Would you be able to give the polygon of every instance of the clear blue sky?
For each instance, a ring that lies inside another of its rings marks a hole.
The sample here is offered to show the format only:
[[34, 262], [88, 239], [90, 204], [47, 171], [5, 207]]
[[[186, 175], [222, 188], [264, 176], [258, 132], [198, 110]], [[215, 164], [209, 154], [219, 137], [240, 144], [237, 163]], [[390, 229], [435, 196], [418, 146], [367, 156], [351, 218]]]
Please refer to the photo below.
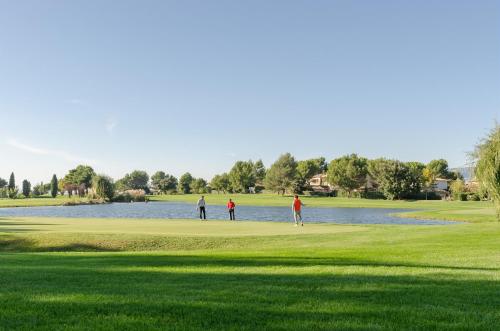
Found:
[[267, 166], [282, 153], [290, 152], [299, 159], [322, 156], [329, 159], [353, 152], [370, 158], [385, 157], [426, 162], [435, 158], [446, 158], [453, 167], [466, 163], [466, 154], [500, 117], [500, 4], [496, 1], [382, 1], [183, 1], [46, 1], [0, 1], [0, 177], [6, 178], [14, 169], [18, 180], [48, 181], [53, 172], [61, 176], [79, 163], [90, 163], [96, 170], [117, 178], [136, 168], [153, 172], [159, 169], [178, 175], [186, 171], [209, 179], [214, 174], [228, 170], [236, 159], [261, 159]]

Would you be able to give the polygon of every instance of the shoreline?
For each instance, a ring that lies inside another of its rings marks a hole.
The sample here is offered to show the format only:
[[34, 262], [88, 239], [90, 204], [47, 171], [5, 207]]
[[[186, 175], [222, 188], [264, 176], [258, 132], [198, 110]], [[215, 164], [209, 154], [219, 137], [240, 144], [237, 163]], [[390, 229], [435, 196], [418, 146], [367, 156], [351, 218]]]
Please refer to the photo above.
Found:
[[[53, 201], [45, 204], [44, 203], [38, 204], [25, 204], [27, 205], [19, 204], [12, 204], [0, 205], [0, 209], [5, 208], [21, 208], [44, 207], [50, 207], [67, 206], [90, 205], [108, 204], [111, 202], [108, 202], [100, 200], [90, 200], [86, 201], [62, 201], [58, 203], [53, 203]], [[11, 199], [15, 201], [22, 201], [25, 199]], [[43, 198], [39, 200], [44, 200]]]
[[[365, 200], [337, 198], [313, 198], [303, 197], [306, 207], [321, 208], [354, 208], [393, 209], [388, 215], [400, 218], [411, 218], [421, 220], [437, 220], [441, 221], [475, 223], [496, 222], [493, 206], [485, 202], [425, 201], [411, 201]], [[44, 207], [49, 206], [69, 206], [111, 204], [116, 202], [106, 202], [102, 200], [89, 200], [85, 198], [78, 198], [58, 197], [56, 198], [0, 199], [0, 208]], [[268, 207], [287, 207], [289, 199], [267, 195], [212, 195], [210, 205], [219, 206], [224, 205], [225, 200], [230, 197], [236, 198], [237, 204], [241, 206]], [[149, 202], [184, 203], [192, 203], [197, 195], [188, 195], [184, 196], [148, 196]]]

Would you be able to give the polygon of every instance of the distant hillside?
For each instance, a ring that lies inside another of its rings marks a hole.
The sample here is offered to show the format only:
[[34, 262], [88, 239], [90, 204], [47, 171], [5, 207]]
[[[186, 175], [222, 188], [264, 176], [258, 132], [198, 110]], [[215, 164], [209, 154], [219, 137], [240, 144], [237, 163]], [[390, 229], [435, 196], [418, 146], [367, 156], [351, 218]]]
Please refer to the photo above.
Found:
[[461, 174], [463, 176], [465, 181], [468, 181], [474, 178], [474, 167], [467, 166], [469, 167], [463, 167], [451, 168], [450, 170], [453, 172], [457, 172]]

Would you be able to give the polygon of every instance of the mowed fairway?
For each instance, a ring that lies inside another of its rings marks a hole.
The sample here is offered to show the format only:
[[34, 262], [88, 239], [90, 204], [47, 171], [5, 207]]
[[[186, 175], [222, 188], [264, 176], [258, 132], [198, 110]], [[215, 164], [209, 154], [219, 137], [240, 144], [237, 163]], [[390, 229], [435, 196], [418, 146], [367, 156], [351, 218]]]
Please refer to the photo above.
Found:
[[496, 223], [462, 224], [439, 226], [406, 226], [308, 225], [296, 228], [287, 223], [236, 222], [222, 221], [154, 220], [2, 218], [0, 224], [0, 330], [64, 330], [367, 330], [497, 330], [500, 322], [500, 225]]

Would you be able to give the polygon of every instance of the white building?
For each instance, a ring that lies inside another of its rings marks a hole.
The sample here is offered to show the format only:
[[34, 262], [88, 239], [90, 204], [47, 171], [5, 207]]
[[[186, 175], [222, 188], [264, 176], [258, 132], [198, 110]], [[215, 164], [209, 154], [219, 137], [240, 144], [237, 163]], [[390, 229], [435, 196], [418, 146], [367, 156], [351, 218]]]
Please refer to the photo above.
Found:
[[448, 190], [449, 186], [449, 181], [451, 180], [440, 178], [436, 178], [434, 184], [434, 189], [437, 190], [441, 190], [443, 191]]

